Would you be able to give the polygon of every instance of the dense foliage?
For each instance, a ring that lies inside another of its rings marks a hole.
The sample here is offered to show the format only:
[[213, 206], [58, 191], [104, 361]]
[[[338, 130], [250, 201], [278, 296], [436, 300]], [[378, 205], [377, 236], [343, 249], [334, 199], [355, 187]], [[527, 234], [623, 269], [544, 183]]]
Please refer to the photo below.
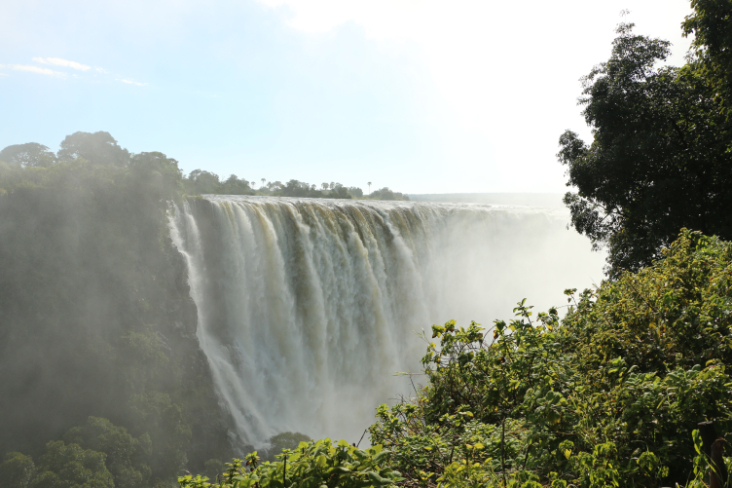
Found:
[[160, 153], [129, 154], [108, 133], [75, 133], [63, 141], [57, 155], [37, 143], [11, 146], [1, 152], [0, 170], [0, 413], [0, 461], [4, 480], [16, 479], [18, 483], [3, 486], [150, 486], [161, 480], [174, 480], [183, 465], [200, 471], [208, 459], [232, 457], [227, 434], [230, 424], [228, 414], [219, 407], [208, 365], [195, 337], [196, 309], [189, 295], [184, 261], [170, 241], [166, 211], [170, 202], [183, 198], [182, 178], [176, 162]]
[[724, 112], [729, 115], [732, 102], [732, 40], [732, 5], [729, 0], [692, 0], [691, 5], [694, 10], [693, 14], [687, 17], [682, 25], [685, 35], [693, 35], [691, 58], [690, 63], [691, 69], [699, 75], [715, 92], [715, 98]]
[[[260, 459], [256, 451], [249, 454], [245, 463], [235, 458], [232, 463], [227, 463], [228, 469], [218, 480], [217, 485], [221, 486], [243, 488], [270, 487], [282, 488], [290, 486], [298, 486], [304, 488], [358, 488], [391, 486], [402, 480], [400, 473], [388, 467], [387, 461], [391, 453], [378, 446], [366, 449], [359, 449], [342, 440], [336, 443], [328, 439], [310, 442], [302, 442], [293, 450], [287, 449], [277, 456], [281, 461], [259, 463]], [[183, 488], [204, 488], [212, 486], [207, 477], [189, 475], [179, 478], [179, 485]]]
[[[501, 483], [503, 479], [584, 486], [665, 486], [684, 485], [693, 471], [696, 452], [691, 433], [701, 421], [715, 421], [721, 432], [726, 432], [732, 419], [732, 379], [726, 370], [732, 365], [732, 245], [687, 230], [655, 265], [578, 296], [569, 289], [571, 305], [567, 316], [560, 322], [556, 309], [532, 319], [531, 311], [522, 302], [516, 309], [517, 319], [508, 324], [499, 321], [488, 334], [475, 324], [458, 330], [452, 322], [432, 330], [439, 343], [432, 343], [424, 361], [429, 382], [418, 402], [379, 410], [381, 422], [372, 428], [372, 440], [396, 451], [397, 468], [412, 477], [460, 475], [465, 483], [474, 477]], [[480, 463], [477, 473], [464, 472], [452, 457], [459, 454], [459, 462]]]
[[593, 142], [588, 146], [573, 132], [567, 131], [560, 138], [559, 160], [568, 168], [568, 184], [577, 188], [577, 193], [568, 193], [564, 200], [571, 210], [573, 227], [591, 238], [596, 245], [607, 243], [609, 247], [609, 269], [611, 277], [617, 277], [623, 269], [636, 270], [658, 258], [661, 249], [672, 241], [683, 226], [732, 240], [732, 217], [727, 210], [732, 204], [732, 122], [728, 110], [732, 77], [730, 54], [732, 50], [732, 0], [696, 0], [691, 3], [695, 10], [684, 24], [685, 33], [696, 35], [689, 63], [681, 68], [655, 67], [669, 56], [669, 42], [633, 34], [632, 24], [620, 24], [610, 60], [594, 68], [584, 80], [584, 92], [579, 101], [584, 107], [583, 116], [593, 132]]

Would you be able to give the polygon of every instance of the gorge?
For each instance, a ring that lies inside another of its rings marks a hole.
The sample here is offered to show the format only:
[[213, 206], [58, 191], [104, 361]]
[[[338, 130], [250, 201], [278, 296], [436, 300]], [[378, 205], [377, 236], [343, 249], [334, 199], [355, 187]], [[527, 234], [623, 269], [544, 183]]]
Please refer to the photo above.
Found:
[[524, 298], [539, 310], [565, 303], [562, 289], [590, 287], [602, 279], [603, 253], [591, 253], [588, 241], [566, 227], [567, 211], [514, 206], [327, 200], [233, 196], [208, 196], [188, 199], [171, 210], [169, 218], [170, 237], [187, 262], [189, 286], [199, 315], [196, 336], [209, 363], [219, 400], [235, 419], [234, 445], [261, 445], [278, 432], [297, 431], [316, 438], [331, 436], [355, 442], [372, 420], [375, 405], [393, 402], [401, 395], [410, 395], [421, 376], [396, 374], [420, 372], [420, 359], [429, 339], [417, 337], [425, 330], [454, 318], [464, 327], [474, 320], [489, 328], [494, 319], [510, 319], [512, 305]]

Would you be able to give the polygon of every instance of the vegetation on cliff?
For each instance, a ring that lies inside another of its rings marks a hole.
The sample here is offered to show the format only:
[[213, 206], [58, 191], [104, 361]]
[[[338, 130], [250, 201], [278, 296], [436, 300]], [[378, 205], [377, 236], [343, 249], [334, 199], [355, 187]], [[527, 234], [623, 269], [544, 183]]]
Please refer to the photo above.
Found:
[[183, 194], [182, 178], [176, 162], [160, 153], [128, 154], [107, 132], [77, 133], [64, 139], [57, 156], [39, 144], [14, 145], [0, 153], [7, 160], [0, 163], [0, 390], [0, 457], [2, 479], [20, 479], [14, 486], [110, 486], [141, 487], [176, 478], [182, 464], [201, 471], [209, 458], [228, 458], [233, 454], [228, 442], [229, 417], [218, 405], [208, 365], [195, 337], [196, 309], [190, 297], [184, 260], [170, 240], [166, 212], [171, 201], [180, 201]]

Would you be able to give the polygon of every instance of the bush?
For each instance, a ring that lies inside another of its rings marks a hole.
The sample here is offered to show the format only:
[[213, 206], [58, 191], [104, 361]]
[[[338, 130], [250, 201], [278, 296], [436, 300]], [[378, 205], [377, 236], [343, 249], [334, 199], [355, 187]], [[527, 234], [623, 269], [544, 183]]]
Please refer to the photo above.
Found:
[[[283, 488], [295, 485], [304, 488], [340, 487], [347, 488], [364, 488], [368, 486], [380, 487], [391, 486], [402, 479], [399, 473], [388, 467], [389, 452], [378, 446], [363, 450], [357, 448], [342, 440], [336, 443], [328, 439], [308, 443], [303, 441], [293, 452], [286, 448], [278, 458], [282, 460], [274, 463], [266, 462], [260, 464], [256, 451], [246, 457], [246, 462], [236, 459], [230, 464], [224, 479], [215, 486], [238, 488], [262, 487]], [[204, 488], [212, 486], [205, 477], [187, 475], [178, 479], [181, 488]]]
[[522, 484], [535, 481], [561, 487], [566, 483], [585, 486], [651, 486], [686, 482], [698, 455], [691, 437], [699, 422], [714, 421], [726, 432], [732, 417], [732, 380], [726, 371], [732, 359], [732, 307], [730, 288], [732, 273], [732, 245], [694, 232], [685, 231], [666, 253], [664, 259], [636, 274], [627, 273], [616, 282], [605, 283], [596, 291], [567, 290], [570, 306], [566, 317], [560, 321], [556, 308], [534, 318], [523, 300], [514, 310], [518, 317], [508, 324], [500, 321], [488, 332], [473, 322], [468, 328], [457, 328], [454, 322], [431, 328], [439, 344], [431, 343], [423, 362], [429, 382], [416, 402], [378, 408], [379, 422], [371, 427], [372, 440], [394, 451], [394, 466], [409, 478], [467, 484], [493, 482]]

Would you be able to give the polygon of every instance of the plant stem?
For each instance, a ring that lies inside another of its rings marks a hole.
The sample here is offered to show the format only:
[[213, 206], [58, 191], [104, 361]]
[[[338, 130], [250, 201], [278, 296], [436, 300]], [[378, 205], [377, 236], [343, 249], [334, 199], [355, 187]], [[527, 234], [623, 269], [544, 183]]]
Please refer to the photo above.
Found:
[[501, 464], [504, 487], [507, 487], [507, 483], [505, 467], [505, 416], [502, 421], [501, 444]]

